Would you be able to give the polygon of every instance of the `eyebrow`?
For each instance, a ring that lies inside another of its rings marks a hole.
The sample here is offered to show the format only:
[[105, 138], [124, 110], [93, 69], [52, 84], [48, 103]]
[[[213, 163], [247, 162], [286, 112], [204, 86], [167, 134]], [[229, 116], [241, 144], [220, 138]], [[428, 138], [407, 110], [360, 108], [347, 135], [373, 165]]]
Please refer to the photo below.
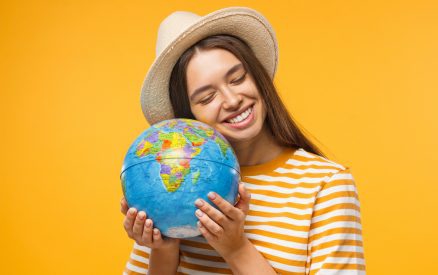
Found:
[[[192, 100], [199, 94], [203, 92], [212, 88], [212, 85], [205, 85], [195, 90], [191, 96], [190, 95], [190, 100]], [[233, 67], [229, 69], [227, 73], [225, 75], [226, 78], [243, 67], [242, 63], [240, 63], [233, 66]]]

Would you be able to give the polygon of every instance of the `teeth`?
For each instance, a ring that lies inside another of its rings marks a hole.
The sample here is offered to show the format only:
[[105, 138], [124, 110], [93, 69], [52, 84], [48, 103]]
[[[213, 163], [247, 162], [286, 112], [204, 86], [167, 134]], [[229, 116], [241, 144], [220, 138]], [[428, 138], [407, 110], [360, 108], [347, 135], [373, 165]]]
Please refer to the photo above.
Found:
[[242, 121], [247, 118], [252, 111], [252, 108], [248, 108], [247, 110], [236, 117], [231, 119], [227, 120], [227, 122], [232, 123], [237, 123]]

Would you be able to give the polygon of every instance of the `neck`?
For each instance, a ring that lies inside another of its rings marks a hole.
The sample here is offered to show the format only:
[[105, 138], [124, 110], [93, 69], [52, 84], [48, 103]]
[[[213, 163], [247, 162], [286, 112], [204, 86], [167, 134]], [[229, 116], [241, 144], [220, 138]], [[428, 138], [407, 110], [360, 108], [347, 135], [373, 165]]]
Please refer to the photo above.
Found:
[[265, 163], [275, 158], [282, 153], [285, 148], [277, 143], [274, 138], [270, 131], [268, 130], [266, 124], [263, 129], [257, 137], [249, 141], [232, 142], [232, 145], [238, 159], [240, 166], [246, 166], [257, 165]]

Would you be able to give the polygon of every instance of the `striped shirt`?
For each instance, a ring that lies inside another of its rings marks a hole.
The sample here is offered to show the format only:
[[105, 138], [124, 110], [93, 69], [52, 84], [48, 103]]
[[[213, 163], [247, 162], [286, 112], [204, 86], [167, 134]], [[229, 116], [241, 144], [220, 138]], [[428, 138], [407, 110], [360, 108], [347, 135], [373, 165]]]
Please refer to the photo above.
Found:
[[[250, 207], [244, 226], [246, 235], [249, 240], [271, 265], [278, 274], [365, 274], [365, 266], [362, 241], [360, 213], [360, 206], [354, 180], [348, 168], [302, 149], [289, 149], [270, 162], [254, 166], [241, 167], [242, 181], [251, 194]], [[231, 272], [227, 264], [202, 236], [181, 240], [180, 249], [180, 260], [178, 274], [230, 274]], [[150, 248], [134, 244], [134, 248], [123, 274], [147, 274]]]

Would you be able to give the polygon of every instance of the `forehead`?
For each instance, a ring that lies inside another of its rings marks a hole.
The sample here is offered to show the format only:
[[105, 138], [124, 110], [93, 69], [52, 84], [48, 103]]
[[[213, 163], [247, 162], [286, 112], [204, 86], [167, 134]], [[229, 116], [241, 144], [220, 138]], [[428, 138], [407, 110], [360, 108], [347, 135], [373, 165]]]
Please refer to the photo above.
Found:
[[209, 81], [217, 80], [217, 78], [221, 78], [225, 76], [229, 69], [238, 64], [241, 64], [241, 61], [234, 55], [230, 52], [224, 49], [214, 48], [215, 49], [202, 50], [198, 50], [194, 55], [189, 62], [187, 66], [186, 73], [187, 82], [189, 90], [190, 90], [189, 86], [198, 85], [207, 85]]

